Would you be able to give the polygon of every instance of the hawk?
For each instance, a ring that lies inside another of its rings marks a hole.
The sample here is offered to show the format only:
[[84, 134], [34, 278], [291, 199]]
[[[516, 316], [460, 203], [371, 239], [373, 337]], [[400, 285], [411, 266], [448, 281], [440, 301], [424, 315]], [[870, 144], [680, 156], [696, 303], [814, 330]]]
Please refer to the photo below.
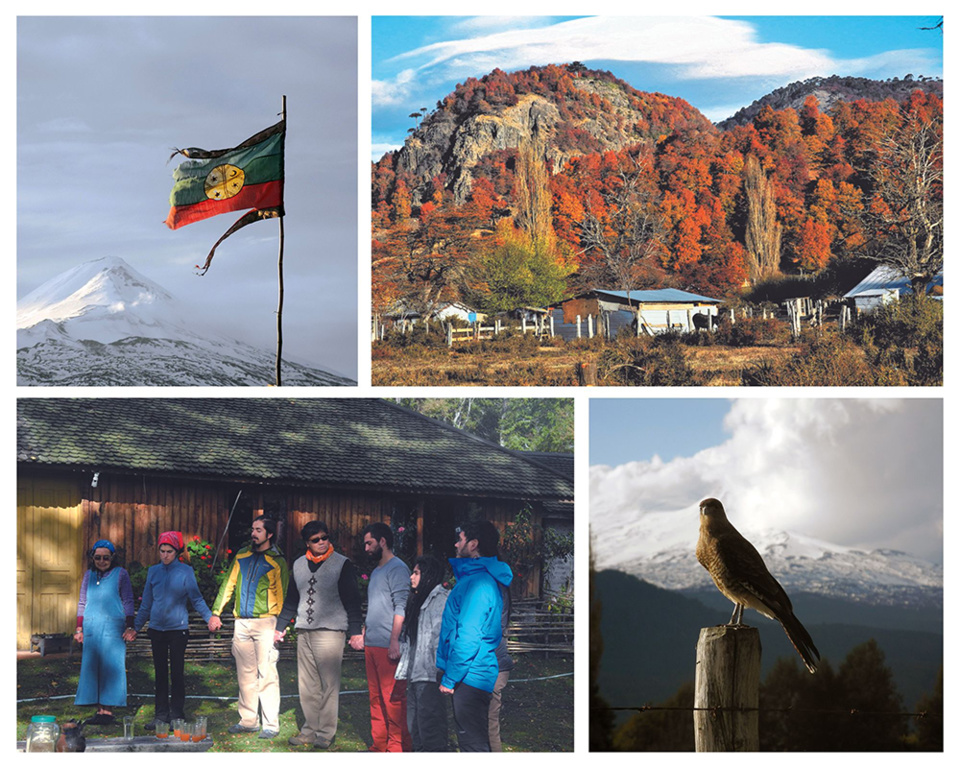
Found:
[[740, 534], [728, 520], [721, 502], [710, 497], [700, 502], [700, 532], [696, 550], [697, 559], [709, 573], [720, 592], [736, 605], [728, 626], [742, 626], [742, 614], [745, 607], [751, 608], [770, 618], [778, 621], [809, 671], [815, 673], [820, 655], [810, 635], [794, 614], [790, 600], [782, 587], [770, 573], [757, 549]]

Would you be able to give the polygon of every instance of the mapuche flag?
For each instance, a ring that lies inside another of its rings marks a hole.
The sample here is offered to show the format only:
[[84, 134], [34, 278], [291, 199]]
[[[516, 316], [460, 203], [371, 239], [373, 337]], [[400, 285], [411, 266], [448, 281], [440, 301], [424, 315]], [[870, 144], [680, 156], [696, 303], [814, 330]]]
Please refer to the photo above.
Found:
[[198, 148], [177, 149], [171, 157], [179, 154], [189, 158], [174, 171], [174, 186], [170, 196], [171, 208], [165, 223], [173, 229], [226, 212], [248, 210], [213, 246], [202, 270], [206, 272], [217, 246], [232, 233], [251, 222], [283, 215], [284, 146], [285, 119], [232, 148], [219, 150], [206, 150]]

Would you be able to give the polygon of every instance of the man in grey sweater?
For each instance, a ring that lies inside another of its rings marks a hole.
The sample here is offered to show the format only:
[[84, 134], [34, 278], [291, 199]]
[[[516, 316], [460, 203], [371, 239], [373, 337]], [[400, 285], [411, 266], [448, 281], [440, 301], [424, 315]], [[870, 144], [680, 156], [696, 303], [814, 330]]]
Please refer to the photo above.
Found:
[[410, 586], [410, 569], [393, 552], [393, 532], [385, 523], [379, 522], [368, 525], [363, 532], [364, 547], [369, 560], [376, 565], [370, 576], [368, 591], [368, 605], [363, 637], [349, 642], [355, 650], [364, 650], [370, 702], [372, 752], [398, 752], [411, 750], [411, 740], [407, 725], [406, 704], [406, 680], [396, 680], [395, 674], [400, 655], [399, 635], [402, 628]]
[[338, 722], [338, 709], [342, 659], [345, 639], [360, 640], [362, 616], [361, 601], [355, 568], [349, 559], [335, 551], [326, 525], [320, 521], [311, 521], [302, 528], [301, 536], [306, 545], [306, 553], [293, 563], [290, 580], [282, 609], [276, 621], [275, 642], [282, 642], [291, 621], [296, 618], [299, 699], [304, 715], [304, 723], [299, 733], [288, 740], [294, 746], [312, 745], [319, 749], [327, 749], [334, 743]]

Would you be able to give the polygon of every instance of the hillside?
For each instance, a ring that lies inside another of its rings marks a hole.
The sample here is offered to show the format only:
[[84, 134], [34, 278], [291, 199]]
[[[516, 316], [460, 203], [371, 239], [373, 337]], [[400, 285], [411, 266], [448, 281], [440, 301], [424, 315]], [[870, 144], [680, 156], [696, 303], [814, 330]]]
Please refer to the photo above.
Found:
[[943, 98], [943, 81], [922, 76], [917, 78], [909, 74], [904, 77], [881, 81], [858, 77], [843, 77], [835, 75], [828, 77], [817, 77], [795, 82], [777, 89], [736, 112], [733, 116], [717, 123], [717, 127], [723, 130], [750, 124], [764, 106], [768, 106], [775, 110], [791, 109], [799, 112], [808, 97], [814, 97], [822, 111], [829, 111], [835, 104], [860, 100], [871, 102], [879, 102], [889, 98], [899, 102], [904, 101], [916, 90]]
[[[606, 570], [595, 574], [596, 596], [600, 603], [603, 646], [599, 680], [601, 693], [611, 706], [635, 706], [662, 701], [672, 695], [683, 682], [694, 679], [697, 641], [701, 628], [729, 622], [731, 604], [707, 606], [699, 600], [655, 587], [623, 572]], [[896, 684], [908, 707], [932, 688], [943, 657], [943, 631], [916, 631], [916, 613], [907, 608], [873, 610], [846, 601], [820, 598], [802, 593], [790, 593], [796, 612], [814, 638], [823, 658], [836, 670], [853, 647], [874, 637], [884, 652]], [[765, 676], [779, 657], [794, 658], [795, 652], [778, 624], [752, 611], [746, 611], [743, 622], [760, 630], [762, 650], [762, 669]], [[846, 611], [846, 619], [837, 620]]]
[[550, 65], [508, 74], [498, 69], [479, 79], [469, 78], [437, 104], [437, 108], [425, 116], [398, 152], [390, 154], [378, 163], [374, 175], [394, 173], [409, 186], [415, 203], [429, 201], [434, 191], [433, 180], [440, 177], [443, 188], [452, 191], [455, 203], [462, 204], [471, 192], [473, 178], [478, 174], [493, 180], [494, 168], [481, 162], [491, 155], [517, 149], [524, 139], [535, 133], [543, 143], [546, 163], [556, 173], [572, 157], [648, 143], [674, 133], [714, 132], [709, 120], [683, 100], [661, 94], [640, 92], [608, 72], [590, 70], [572, 63], [560, 66]]
[[[386, 155], [372, 167], [373, 312], [382, 315], [398, 310], [430, 319], [452, 301], [489, 313], [529, 306], [555, 306], [564, 298], [594, 287], [621, 291], [671, 287], [721, 299], [738, 300], [748, 288], [789, 275], [807, 276], [860, 264], [865, 257], [891, 259], [921, 284], [942, 268], [943, 83], [909, 79], [885, 83], [833, 76], [792, 85], [761, 100], [721, 131], [683, 99], [640, 91], [610, 74], [566, 63], [468, 79], [429, 110], [412, 113], [415, 124], [402, 148]], [[911, 169], [926, 167], [922, 179], [911, 180]], [[921, 184], [921, 198], [908, 192], [914, 180]], [[909, 157], [909, 147], [918, 147], [923, 157]]]

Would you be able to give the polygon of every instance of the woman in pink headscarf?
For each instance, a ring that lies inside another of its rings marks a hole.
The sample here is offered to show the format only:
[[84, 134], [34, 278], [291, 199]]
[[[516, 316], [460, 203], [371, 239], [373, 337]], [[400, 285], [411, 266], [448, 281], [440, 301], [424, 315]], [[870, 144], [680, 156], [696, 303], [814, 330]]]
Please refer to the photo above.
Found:
[[[138, 633], [149, 620], [148, 635], [151, 641], [155, 673], [155, 719], [144, 727], [153, 731], [158, 721], [168, 723], [175, 719], [185, 719], [184, 705], [185, 699], [184, 661], [188, 636], [188, 613], [190, 604], [203, 616], [211, 630], [212, 613], [204, 601], [198, 587], [193, 568], [178, 559], [184, 550], [183, 534], [178, 531], [169, 531], [161, 534], [158, 541], [160, 563], [149, 568], [140, 607], [133, 627]], [[168, 660], [169, 664], [169, 682], [173, 684], [168, 686]]]

